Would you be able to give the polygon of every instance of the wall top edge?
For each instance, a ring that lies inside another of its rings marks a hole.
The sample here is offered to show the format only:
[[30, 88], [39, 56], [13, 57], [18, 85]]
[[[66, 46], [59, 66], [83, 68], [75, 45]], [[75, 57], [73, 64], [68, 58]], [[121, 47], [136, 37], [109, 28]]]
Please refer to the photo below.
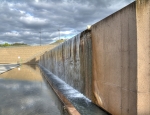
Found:
[[122, 12], [130, 7], [130, 8], [134, 8], [135, 10], [136, 6], [136, 1], [133, 2], [126, 6], [115, 12], [101, 20], [92, 25], [92, 27], [96, 26], [97, 24], [110, 19], [116, 15]]

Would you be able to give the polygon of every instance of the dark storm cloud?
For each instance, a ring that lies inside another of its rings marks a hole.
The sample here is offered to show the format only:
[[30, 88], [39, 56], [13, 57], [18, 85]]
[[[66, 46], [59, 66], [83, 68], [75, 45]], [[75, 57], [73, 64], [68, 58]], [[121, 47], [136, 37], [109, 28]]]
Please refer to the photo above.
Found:
[[88, 0], [0, 0], [0, 34], [0, 42], [7, 42], [11, 43], [18, 42], [23, 42], [29, 44], [39, 44], [40, 32], [41, 30], [41, 36], [42, 42], [43, 44], [47, 44], [58, 39], [59, 37], [59, 32], [58, 30], [60, 29], [61, 38], [69, 38], [79, 33], [85, 29], [87, 25], [91, 25], [100, 20], [104, 18], [114, 12], [120, 9], [126, 5], [132, 2], [134, 0], [119, 0], [121, 1], [115, 0], [92, 0], [94, 1]]

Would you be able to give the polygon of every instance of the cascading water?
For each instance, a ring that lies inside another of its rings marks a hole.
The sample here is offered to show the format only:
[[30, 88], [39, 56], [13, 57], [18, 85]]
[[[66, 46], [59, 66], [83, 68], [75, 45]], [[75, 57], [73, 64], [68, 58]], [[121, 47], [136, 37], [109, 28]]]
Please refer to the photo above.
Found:
[[54, 74], [76, 89], [87, 96], [87, 97], [92, 98], [91, 91], [92, 83], [91, 82], [92, 71], [91, 67], [92, 63], [91, 58], [92, 58], [91, 53], [92, 53], [91, 44], [91, 35], [89, 30], [87, 30], [79, 34], [73, 38], [66, 41], [55, 48], [45, 53], [40, 59], [40, 65], [44, 66], [45, 67]]

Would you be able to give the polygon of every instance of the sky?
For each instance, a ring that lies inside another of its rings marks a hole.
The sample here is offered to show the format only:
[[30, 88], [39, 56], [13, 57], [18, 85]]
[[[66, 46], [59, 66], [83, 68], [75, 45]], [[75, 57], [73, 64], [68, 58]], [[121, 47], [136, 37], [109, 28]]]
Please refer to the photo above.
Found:
[[[28, 44], [32, 45], [49, 44], [57, 40], [62, 39], [69, 39], [87, 29], [87, 25], [92, 25], [97, 22], [103, 19], [113, 13], [124, 7], [134, 1], [135, 0], [0, 0], [0, 44], [7, 43], [14, 43], [16, 42]], [[41, 43], [40, 41], [41, 38]]]

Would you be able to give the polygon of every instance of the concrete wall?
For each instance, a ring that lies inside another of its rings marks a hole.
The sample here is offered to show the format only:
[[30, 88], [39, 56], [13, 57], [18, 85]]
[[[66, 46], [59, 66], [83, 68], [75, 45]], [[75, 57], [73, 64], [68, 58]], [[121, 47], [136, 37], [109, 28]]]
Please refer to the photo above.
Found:
[[48, 52], [41, 57], [40, 64], [43, 65], [55, 74], [72, 86], [78, 90], [83, 93], [88, 97], [96, 104], [102, 107], [109, 112], [114, 115], [149, 115], [150, 113], [150, 53], [149, 55], [150, 49], [150, 0], [138, 0], [124, 8], [95, 24], [91, 26], [91, 31], [84, 31], [79, 35], [56, 48]]
[[138, 115], [150, 115], [150, 0], [137, 0], [137, 6], [136, 10], [137, 12], [137, 55], [137, 71], [138, 69], [137, 76], [137, 102], [138, 108], [137, 106]]
[[95, 98], [96, 99], [92, 99], [96, 104], [101, 106], [114, 115], [136, 115], [137, 113], [137, 98], [136, 94], [137, 90], [136, 86], [137, 76], [137, 41], [136, 18], [136, 9], [135, 2], [115, 13], [103, 20], [93, 25], [91, 31], [92, 29], [92, 45], [93, 67], [93, 91]]
[[85, 31], [71, 39], [62, 44], [58, 46], [52, 50], [48, 52], [47, 52], [41, 57], [40, 64], [44, 66], [48, 69], [53, 73], [58, 76], [76, 89], [84, 94], [88, 97], [91, 98], [91, 90], [92, 86], [91, 82], [92, 70], [92, 55], [91, 50], [92, 52], [91, 43], [91, 36], [90, 31], [87, 30]]

